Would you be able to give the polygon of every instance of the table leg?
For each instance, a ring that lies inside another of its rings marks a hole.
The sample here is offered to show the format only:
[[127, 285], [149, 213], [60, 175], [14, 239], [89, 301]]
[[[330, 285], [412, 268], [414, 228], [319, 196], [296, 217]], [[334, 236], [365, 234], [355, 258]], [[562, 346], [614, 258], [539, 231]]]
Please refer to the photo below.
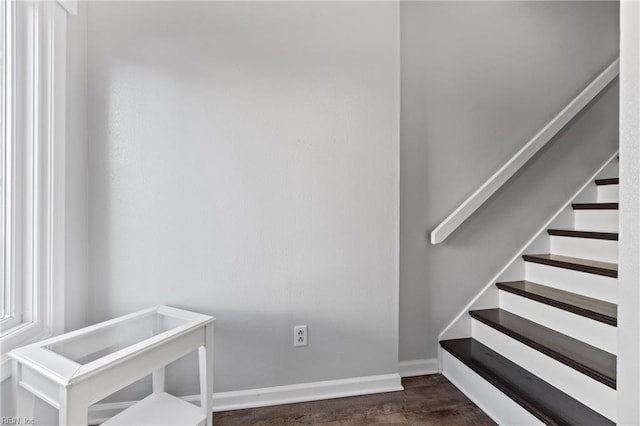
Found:
[[165, 386], [165, 367], [161, 367], [152, 373], [152, 386], [154, 394], [158, 394], [164, 392]]
[[212, 324], [206, 326], [205, 331], [205, 346], [199, 348], [199, 368], [200, 378], [201, 406], [207, 420], [207, 426], [212, 426], [213, 422], [212, 404], [213, 386], [213, 332], [214, 332]]
[[14, 412], [15, 417], [21, 419], [33, 419], [34, 417], [35, 395], [25, 389], [19, 385], [21, 378], [22, 368], [17, 361], [12, 361], [12, 393]]
[[[158, 394], [164, 392], [165, 386], [165, 368], [164, 366], [152, 372], [152, 389], [154, 394]], [[156, 320], [154, 327], [154, 335], [159, 333], [162, 329], [161, 318], [157, 315]]]
[[60, 396], [59, 424], [67, 426], [87, 426], [88, 422], [88, 403], [83, 395], [73, 389], [61, 389]]

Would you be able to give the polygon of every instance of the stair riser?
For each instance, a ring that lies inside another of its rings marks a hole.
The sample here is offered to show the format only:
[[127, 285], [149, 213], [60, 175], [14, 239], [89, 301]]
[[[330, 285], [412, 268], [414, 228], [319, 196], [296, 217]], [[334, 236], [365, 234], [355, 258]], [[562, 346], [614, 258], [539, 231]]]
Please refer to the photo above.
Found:
[[499, 298], [500, 308], [577, 339], [613, 354], [617, 354], [617, 329], [609, 325], [529, 299], [504, 291], [499, 291]]
[[575, 222], [575, 229], [594, 231], [614, 232], [618, 232], [618, 210], [575, 210], [574, 212]]
[[597, 185], [597, 202], [601, 203], [612, 202], [619, 202], [619, 185]]
[[497, 423], [503, 425], [520, 425], [525, 426], [532, 425], [542, 425], [543, 423], [491, 384], [477, 374], [445, 350], [442, 350], [442, 361], [443, 375], [449, 380]]
[[472, 337], [498, 353], [515, 362], [520, 366], [599, 413], [615, 422], [616, 412], [616, 394], [615, 390], [591, 378], [504, 334], [476, 320], [472, 320]]
[[550, 240], [551, 253], [556, 254], [580, 258], [616, 263], [618, 260], [618, 241], [585, 238], [581, 238], [558, 236], [551, 236]]
[[617, 279], [598, 275], [529, 262], [525, 262], [525, 280], [541, 284], [593, 298], [613, 303], [617, 303]]

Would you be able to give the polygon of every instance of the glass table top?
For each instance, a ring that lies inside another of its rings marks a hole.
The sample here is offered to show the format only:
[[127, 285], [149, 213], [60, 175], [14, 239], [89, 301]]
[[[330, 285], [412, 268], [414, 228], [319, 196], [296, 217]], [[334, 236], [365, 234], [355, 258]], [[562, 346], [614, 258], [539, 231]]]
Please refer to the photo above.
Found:
[[119, 322], [87, 334], [66, 339], [44, 346], [43, 348], [60, 355], [79, 364], [86, 364], [130, 346], [136, 344], [185, 324], [187, 320], [174, 317], [158, 312], [152, 312], [143, 316], [133, 318], [127, 321]]

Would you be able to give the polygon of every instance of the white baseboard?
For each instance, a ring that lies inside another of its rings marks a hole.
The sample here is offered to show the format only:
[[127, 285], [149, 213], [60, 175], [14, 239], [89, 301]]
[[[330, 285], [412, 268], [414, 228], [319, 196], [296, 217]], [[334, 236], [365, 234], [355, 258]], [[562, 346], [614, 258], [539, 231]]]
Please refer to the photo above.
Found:
[[[400, 374], [390, 374], [324, 381], [239, 391], [213, 393], [213, 411], [215, 412], [260, 407], [354, 396], [403, 390]], [[134, 404], [136, 401], [96, 404], [90, 407], [89, 414], [89, 424], [98, 424], [103, 422]], [[199, 394], [182, 397], [187, 401], [194, 403], [199, 403]]]
[[430, 359], [420, 359], [416, 360], [404, 361], [399, 362], [398, 371], [401, 377], [410, 377], [426, 375], [436, 374], [440, 373], [438, 358], [432, 358]]

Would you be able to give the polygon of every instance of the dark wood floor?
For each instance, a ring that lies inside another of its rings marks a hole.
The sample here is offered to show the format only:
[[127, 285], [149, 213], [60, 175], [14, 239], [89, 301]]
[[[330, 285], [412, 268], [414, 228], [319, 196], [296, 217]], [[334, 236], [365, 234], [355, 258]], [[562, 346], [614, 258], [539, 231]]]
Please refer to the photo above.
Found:
[[492, 425], [496, 424], [445, 378], [441, 374], [403, 379], [404, 391], [337, 399], [234, 411], [214, 413], [214, 426], [249, 425], [311, 425], [335, 426], [370, 425], [467, 425], [472, 426]]

